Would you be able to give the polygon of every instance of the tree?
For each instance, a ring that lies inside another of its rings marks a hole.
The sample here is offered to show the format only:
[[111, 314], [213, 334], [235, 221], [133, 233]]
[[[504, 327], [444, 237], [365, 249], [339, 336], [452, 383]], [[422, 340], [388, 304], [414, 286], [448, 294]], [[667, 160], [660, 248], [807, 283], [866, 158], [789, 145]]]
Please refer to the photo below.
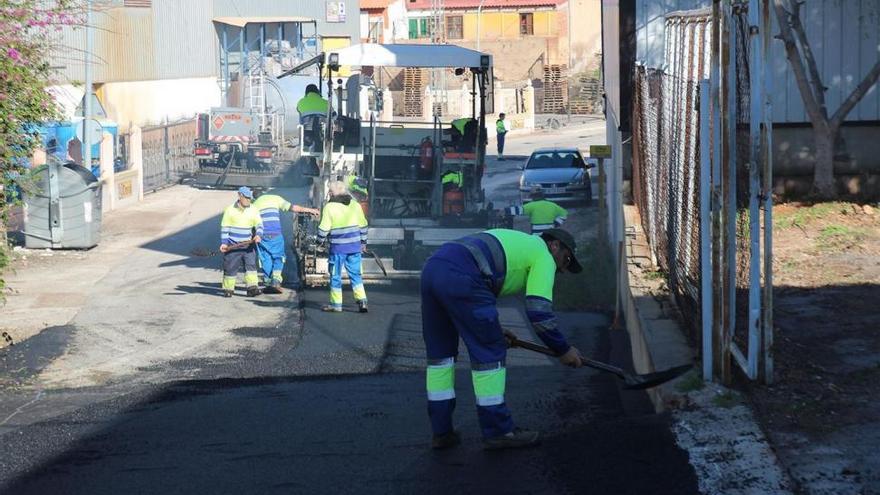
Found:
[[[55, 33], [67, 25], [82, 25], [82, 15], [81, 0], [0, 0], [0, 271], [7, 262], [6, 221], [9, 210], [17, 201], [17, 183], [24, 174], [33, 151], [41, 143], [36, 125], [58, 118], [58, 112], [53, 97], [45, 90], [53, 78], [49, 63]], [[0, 290], [4, 284], [0, 278]]]
[[816, 150], [816, 160], [814, 171], [813, 192], [820, 199], [830, 199], [836, 196], [833, 171], [835, 151], [842, 151], [844, 144], [840, 137], [840, 128], [847, 116], [880, 78], [880, 58], [831, 116], [824, 97], [828, 88], [823, 85], [818, 67], [800, 17], [800, 9], [805, 2], [801, 0], [773, 0], [775, 13], [780, 29], [779, 38], [783, 41], [787, 58], [794, 73], [797, 85], [813, 128]]

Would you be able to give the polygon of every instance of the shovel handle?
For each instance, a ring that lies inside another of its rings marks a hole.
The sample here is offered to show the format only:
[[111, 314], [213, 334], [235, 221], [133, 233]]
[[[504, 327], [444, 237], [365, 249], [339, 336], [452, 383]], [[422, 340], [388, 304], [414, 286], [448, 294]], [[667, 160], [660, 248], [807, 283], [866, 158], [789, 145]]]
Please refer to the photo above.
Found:
[[[511, 347], [522, 348], [550, 356], [559, 357], [557, 353], [548, 347], [530, 341], [508, 336], [508, 341]], [[621, 368], [585, 357], [581, 355], [581, 359], [584, 365], [596, 369], [612, 373], [623, 379], [626, 379], [626, 374]]]

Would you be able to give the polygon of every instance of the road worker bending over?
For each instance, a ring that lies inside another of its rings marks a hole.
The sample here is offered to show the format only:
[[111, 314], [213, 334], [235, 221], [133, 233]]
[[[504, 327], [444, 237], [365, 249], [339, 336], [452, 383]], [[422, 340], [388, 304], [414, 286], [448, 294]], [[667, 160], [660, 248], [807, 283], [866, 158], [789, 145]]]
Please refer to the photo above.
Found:
[[225, 209], [221, 222], [221, 244], [219, 249], [223, 256], [223, 276], [222, 285], [224, 297], [230, 297], [234, 294], [237, 274], [243, 265], [245, 272], [244, 278], [247, 289], [247, 297], [259, 296], [256, 250], [255, 246], [260, 243], [263, 232], [263, 225], [259, 212], [250, 206], [254, 196], [250, 188], [243, 186], [238, 191], [238, 198], [236, 202]]
[[342, 312], [342, 271], [343, 265], [348, 274], [359, 312], [364, 313], [368, 311], [366, 294], [361, 275], [362, 252], [366, 251], [367, 233], [367, 222], [360, 204], [352, 198], [343, 182], [333, 181], [328, 184], [330, 197], [323, 209], [318, 230], [318, 239], [323, 241], [329, 238], [329, 248], [328, 265], [330, 276], [330, 304], [323, 307], [323, 312]]
[[526, 215], [530, 218], [531, 230], [531, 234], [539, 234], [555, 227], [559, 227], [564, 223], [567, 218], [567, 210], [552, 201], [546, 200], [543, 190], [538, 185], [531, 190], [531, 201], [521, 206], [512, 206], [507, 209], [508, 215]]
[[[308, 213], [317, 217], [320, 213], [319, 210], [292, 204], [280, 196], [271, 194], [259, 194], [257, 198], [253, 203], [253, 207], [259, 212], [263, 226], [263, 234], [260, 242], [257, 246], [261, 270], [263, 274], [265, 288], [263, 292], [281, 294], [282, 275], [286, 260], [285, 247], [281, 221], [281, 212]], [[291, 259], [294, 264], [292, 272], [297, 273], [296, 261], [295, 257]], [[291, 281], [294, 285], [299, 283], [299, 279]]]
[[428, 410], [433, 432], [432, 447], [438, 450], [460, 444], [459, 434], [453, 429], [452, 417], [455, 406], [454, 370], [460, 336], [466, 345], [470, 358], [478, 416], [486, 450], [532, 446], [539, 442], [539, 433], [515, 427], [505, 401], [507, 339], [500, 323], [496, 305], [498, 297], [524, 294], [528, 319], [542, 341], [557, 353], [561, 363], [577, 368], [583, 364], [578, 350], [569, 345], [560, 331], [552, 307], [552, 296], [556, 273], [566, 271], [577, 273], [583, 269], [576, 258], [576, 244], [571, 234], [561, 229], [548, 229], [540, 237], [509, 229], [494, 229], [443, 244], [426, 263], [421, 276], [422, 323], [427, 355], [427, 381]]

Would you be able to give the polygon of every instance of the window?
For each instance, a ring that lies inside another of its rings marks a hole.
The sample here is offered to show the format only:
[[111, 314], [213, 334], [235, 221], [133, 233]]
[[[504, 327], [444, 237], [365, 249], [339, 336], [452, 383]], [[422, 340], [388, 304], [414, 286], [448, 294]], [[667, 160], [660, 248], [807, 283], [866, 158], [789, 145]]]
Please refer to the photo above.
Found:
[[151, 0], [124, 0], [123, 4], [125, 8], [126, 7], [147, 7], [147, 8], [151, 7]]
[[367, 38], [369, 42], [375, 43], [379, 43], [383, 42], [383, 25], [384, 25], [382, 17], [371, 17], [369, 20], [369, 29]]
[[447, 16], [446, 19], [447, 39], [463, 39], [463, 16]]
[[558, 151], [537, 152], [533, 153], [529, 159], [525, 168], [530, 169], [570, 168], [583, 168], [586, 166], [584, 160], [578, 152], [570, 150], [556, 150]]
[[522, 13], [519, 15], [520, 21], [520, 35], [534, 35], [533, 13]]
[[432, 19], [424, 18], [419, 18], [417, 19], [409, 19], [409, 39], [427, 38], [430, 37], [430, 33], [429, 24]]

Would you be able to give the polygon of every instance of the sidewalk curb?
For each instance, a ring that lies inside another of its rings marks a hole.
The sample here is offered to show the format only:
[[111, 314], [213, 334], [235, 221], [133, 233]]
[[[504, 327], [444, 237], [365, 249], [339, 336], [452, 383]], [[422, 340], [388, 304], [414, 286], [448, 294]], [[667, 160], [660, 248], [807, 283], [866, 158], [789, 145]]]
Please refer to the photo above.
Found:
[[697, 474], [701, 493], [749, 494], [757, 493], [789, 494], [793, 485], [749, 408], [739, 394], [715, 383], [701, 381], [702, 373], [697, 354], [689, 344], [675, 314], [677, 309], [669, 296], [658, 297], [661, 282], [644, 278], [643, 269], [655, 266], [635, 206], [624, 206], [626, 224], [631, 229], [626, 238], [626, 269], [621, 290], [623, 294], [622, 308], [632, 347], [633, 365], [637, 373], [647, 373], [691, 362], [695, 364], [694, 370], [677, 379], [647, 391], [657, 413], [670, 410], [673, 423], [671, 427], [679, 446], [689, 452], [690, 462]]

